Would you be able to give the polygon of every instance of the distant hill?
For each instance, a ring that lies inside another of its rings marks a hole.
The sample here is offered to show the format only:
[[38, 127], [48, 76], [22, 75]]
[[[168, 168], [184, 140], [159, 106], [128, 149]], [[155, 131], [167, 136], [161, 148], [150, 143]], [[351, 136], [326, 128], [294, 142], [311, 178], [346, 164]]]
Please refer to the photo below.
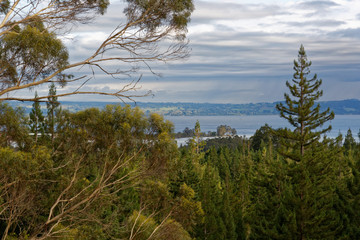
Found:
[[[203, 103], [152, 103], [139, 102], [135, 103], [131, 103], [130, 105], [139, 107], [147, 114], [154, 112], [164, 115], [175, 116], [213, 116], [236, 115], [275, 115], [279, 113], [275, 108], [277, 102], [269, 103], [259, 103], [237, 104], [225, 104]], [[338, 115], [360, 115], [360, 100], [354, 99], [348, 99], [350, 100], [332, 101], [327, 101], [319, 102], [323, 110], [327, 109], [328, 107]], [[63, 109], [67, 109], [71, 111], [77, 111], [92, 107], [102, 108], [109, 104], [118, 104], [120, 103], [108, 102], [65, 102], [61, 102]], [[28, 113], [32, 107], [32, 103], [28, 102], [10, 102], [10, 105], [15, 106], [20, 106], [25, 108]], [[45, 104], [42, 105], [45, 112]], [[121, 105], [125, 105], [122, 102]]]

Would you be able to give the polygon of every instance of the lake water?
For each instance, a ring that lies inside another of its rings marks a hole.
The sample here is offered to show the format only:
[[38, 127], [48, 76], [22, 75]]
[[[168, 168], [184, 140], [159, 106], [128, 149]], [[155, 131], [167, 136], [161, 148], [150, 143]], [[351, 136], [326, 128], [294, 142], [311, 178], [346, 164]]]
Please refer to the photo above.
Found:
[[[290, 127], [286, 120], [281, 118], [277, 115], [256, 115], [252, 116], [165, 116], [165, 118], [173, 122], [175, 126], [175, 132], [182, 132], [187, 127], [192, 129], [195, 125], [196, 121], [199, 120], [202, 132], [215, 131], [218, 125], [227, 125], [236, 129], [238, 135], [249, 137], [256, 133], [254, 132], [266, 123], [273, 128]], [[326, 135], [330, 137], [334, 137], [338, 136], [339, 132], [345, 136], [349, 127], [351, 130], [354, 138], [358, 141], [358, 134], [360, 127], [360, 115], [337, 115], [330, 123], [332, 126], [332, 131]]]

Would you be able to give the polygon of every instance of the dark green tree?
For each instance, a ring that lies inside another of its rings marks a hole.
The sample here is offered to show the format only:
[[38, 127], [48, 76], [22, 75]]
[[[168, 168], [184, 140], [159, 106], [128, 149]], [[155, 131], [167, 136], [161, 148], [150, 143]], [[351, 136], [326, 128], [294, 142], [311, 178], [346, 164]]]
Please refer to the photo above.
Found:
[[320, 105], [315, 103], [324, 93], [319, 89], [323, 81], [317, 79], [316, 73], [313, 77], [310, 77], [310, 71], [311, 61], [308, 61], [306, 53], [303, 46], [301, 45], [298, 56], [298, 60], [294, 62], [294, 68], [295, 72], [293, 76], [292, 83], [286, 82], [291, 95], [285, 93], [285, 105], [281, 103], [276, 106], [280, 113], [281, 117], [286, 119], [292, 126], [294, 130], [286, 129], [280, 129], [276, 132], [280, 141], [280, 147], [279, 151], [289, 162], [288, 174], [291, 178], [294, 196], [292, 198], [280, 199], [286, 205], [292, 201], [293, 214], [296, 220], [296, 229], [292, 231], [292, 238], [299, 239], [322, 239], [332, 237], [342, 227], [333, 207], [333, 202], [336, 197], [335, 190], [337, 184], [334, 170], [338, 149], [333, 141], [325, 137], [322, 139], [323, 135], [332, 129], [330, 125], [320, 130], [317, 129], [322, 126], [328, 121], [334, 119], [334, 113], [329, 108], [325, 111], [321, 111]]
[[277, 146], [277, 141], [276, 135], [274, 135], [271, 127], [267, 124], [265, 124], [265, 125], [256, 130], [255, 134], [250, 138], [251, 142], [250, 146], [252, 149], [256, 151], [261, 149], [261, 145], [262, 143], [266, 143], [266, 144], [270, 142], [276, 146]]
[[[30, 119], [30, 127], [31, 131], [34, 135], [34, 140], [36, 144], [39, 138], [39, 134], [43, 139], [45, 133], [44, 118], [39, 101], [34, 101], [33, 106], [32, 104], [33, 107], [29, 115]], [[37, 92], [35, 92], [35, 99], [38, 97]]]
[[223, 239], [226, 234], [226, 227], [224, 223], [222, 216], [221, 218], [222, 204], [221, 180], [220, 178], [217, 169], [213, 167], [208, 163], [205, 168], [203, 177], [200, 182], [200, 198], [205, 215], [204, 216], [204, 222], [197, 229], [197, 234], [196, 238], [203, 239]]
[[281, 153], [295, 161], [300, 162], [305, 154], [306, 151], [311, 148], [312, 144], [320, 140], [321, 135], [331, 130], [331, 125], [321, 130], [316, 130], [328, 121], [334, 119], [334, 113], [329, 108], [325, 111], [321, 112], [320, 108], [320, 104], [315, 105], [315, 101], [319, 99], [323, 95], [323, 91], [318, 89], [323, 81], [317, 78], [316, 73], [313, 77], [309, 78], [311, 61], [308, 61], [304, 47], [301, 45], [298, 56], [298, 61], [294, 60], [294, 68], [295, 72], [291, 83], [287, 80], [286, 85], [290, 91], [292, 98], [286, 93], [284, 94], [285, 100], [285, 105], [282, 103], [277, 104], [276, 107], [279, 112], [281, 117], [286, 119], [294, 128], [294, 132], [287, 129], [278, 132], [281, 138], [281, 144], [294, 150], [291, 153], [283, 151]]
[[347, 133], [345, 137], [344, 144], [345, 151], [347, 152], [352, 149], [353, 150], [354, 150], [356, 146], [356, 142], [352, 134], [351, 129], [348, 129]]
[[229, 191], [229, 187], [227, 187], [224, 190], [222, 202], [222, 208], [220, 214], [223, 220], [224, 224], [226, 228], [225, 239], [232, 240], [236, 240], [237, 238], [237, 234], [236, 230], [237, 226], [236, 226], [233, 212], [231, 208], [231, 205], [228, 192]]
[[58, 100], [58, 98], [56, 95], [56, 88], [54, 83], [52, 83], [49, 88], [48, 99], [48, 101], [46, 103], [47, 107], [47, 111], [46, 132], [50, 134], [51, 140], [52, 144], [53, 143], [55, 135], [55, 129], [57, 118], [56, 120], [56, 115], [58, 114], [60, 103]]

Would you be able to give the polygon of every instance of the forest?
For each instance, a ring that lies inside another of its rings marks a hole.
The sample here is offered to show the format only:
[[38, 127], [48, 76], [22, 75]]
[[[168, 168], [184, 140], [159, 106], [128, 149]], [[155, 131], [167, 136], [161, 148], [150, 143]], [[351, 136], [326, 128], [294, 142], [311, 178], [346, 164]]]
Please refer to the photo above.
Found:
[[295, 73], [292, 83], [287, 82], [290, 94], [285, 94], [285, 102], [276, 106], [280, 116], [288, 120], [295, 129], [281, 128], [276, 130], [264, 124], [251, 138], [232, 136], [201, 141], [201, 123], [197, 122], [186, 146], [177, 147], [173, 124], [156, 113], [147, 116], [138, 108], [129, 106], [109, 105], [102, 109], [92, 108], [76, 112], [63, 111], [57, 99], [55, 84], [50, 85], [46, 115], [42, 113], [39, 102], [35, 101], [28, 117], [21, 108], [14, 109], [4, 102], [0, 106], [0, 165], [0, 230], [2, 239], [203, 239], [360, 239], [360, 144], [356, 142], [350, 130], [345, 137], [340, 135], [335, 139], [327, 138], [325, 134], [332, 128], [320, 129], [324, 123], [334, 118], [334, 113], [329, 109], [322, 112], [315, 102], [323, 94], [319, 88], [322, 82], [315, 76], [307, 80], [311, 63], [307, 59], [305, 51], [301, 45], [298, 58], [294, 65]]
[[[42, 240], [47, 239], [74, 240], [97, 239], [101, 240], [128, 239], [132, 240], [245, 239], [360, 239], [360, 145], [349, 130], [345, 137], [340, 135], [335, 139], [326, 137], [332, 126], [326, 124], [336, 116], [330, 108], [321, 107], [318, 101], [323, 94], [321, 88], [322, 80], [310, 74], [310, 64], [302, 44], [294, 64], [294, 76], [286, 85], [288, 90], [284, 95], [284, 101], [276, 104], [275, 111], [293, 127], [274, 129], [265, 124], [250, 138], [236, 136], [236, 132], [227, 125], [219, 126], [217, 134], [229, 136], [202, 141], [201, 123], [197, 121], [193, 131], [183, 132], [191, 135], [186, 146], [177, 147], [173, 124], [156, 113], [146, 114], [138, 108], [127, 105], [108, 105], [102, 109], [92, 108], [71, 112], [62, 108], [58, 98], [68, 96], [91, 95], [115, 97], [123, 101], [151, 95], [151, 92], [137, 92], [139, 82], [146, 71], [156, 75], [152, 67], [159, 62], [187, 59], [190, 51], [186, 37], [188, 23], [195, 6], [192, 0], [124, 0], [120, 17], [112, 20], [121, 22], [88, 54], [71, 59], [64, 41], [77, 25], [90, 23], [97, 17], [105, 14], [111, 1], [103, 0], [19, 1], [3, 0], [0, 4], [0, 152], [0, 239], [5, 240]], [[94, 89], [85, 87], [96, 75], [112, 77], [121, 87], [114, 89]], [[14, 108], [6, 101], [23, 101], [33, 103], [29, 114], [19, 107]], [[88, 68], [90, 74], [73, 74], [76, 70]], [[33, 98], [23, 94], [26, 90], [35, 91]], [[40, 102], [46, 102], [46, 112], [41, 111]]]
[[[36, 103], [29, 117], [24, 115], [21, 109], [14, 109], [5, 104], [1, 104], [0, 113], [1, 138], [0, 203], [0, 231], [4, 239], [113, 239], [299, 239], [301, 234], [312, 239], [358, 239], [360, 232], [359, 226], [360, 168], [360, 144], [355, 141], [351, 133], [323, 145], [324, 139], [311, 147], [311, 159], [298, 163], [280, 154], [281, 141], [267, 125], [259, 129], [252, 138], [234, 137], [213, 139], [203, 142], [196, 134], [187, 145], [178, 149], [174, 140], [173, 125], [155, 113], [148, 117], [137, 108], [109, 106], [101, 110], [92, 108], [74, 113], [62, 110], [59, 104], [49, 104], [47, 116], [43, 116]], [[37, 131], [42, 134], [32, 135], [28, 133]], [[200, 134], [200, 125], [196, 130]]]

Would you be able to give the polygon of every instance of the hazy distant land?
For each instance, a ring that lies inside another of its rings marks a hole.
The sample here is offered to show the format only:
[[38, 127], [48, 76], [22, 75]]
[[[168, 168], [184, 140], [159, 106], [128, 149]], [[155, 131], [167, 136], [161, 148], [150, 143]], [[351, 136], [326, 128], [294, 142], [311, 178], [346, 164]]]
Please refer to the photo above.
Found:
[[[167, 116], [214, 116], [249, 115], [270, 115], [279, 114], [275, 107], [278, 102], [268, 103], [229, 104], [199, 103], [164, 103], [138, 102], [136, 103], [130, 103], [130, 105], [139, 107], [147, 114], [154, 112]], [[332, 101], [325, 101], [319, 102], [323, 109], [329, 108], [334, 111], [338, 115], [360, 115], [360, 100], [354, 99], [348, 99], [350, 100]], [[109, 104], [119, 104], [124, 105], [123, 103], [115, 102], [65, 102], [61, 102], [63, 109], [67, 109], [71, 111], [77, 111], [92, 107], [102, 108]], [[10, 105], [15, 106], [20, 106], [25, 108], [27, 113], [32, 107], [32, 102], [10, 102]], [[42, 108], [46, 108], [46, 104], [43, 104]]]

